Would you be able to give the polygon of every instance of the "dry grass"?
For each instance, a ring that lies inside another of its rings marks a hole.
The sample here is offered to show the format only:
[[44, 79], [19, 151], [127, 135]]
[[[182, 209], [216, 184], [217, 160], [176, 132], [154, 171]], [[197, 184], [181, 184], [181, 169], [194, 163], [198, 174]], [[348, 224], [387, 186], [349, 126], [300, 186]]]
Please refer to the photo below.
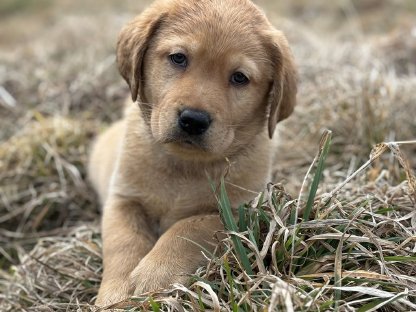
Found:
[[[287, 33], [299, 63], [301, 80], [297, 112], [280, 127], [282, 137], [273, 180], [280, 183], [268, 185], [269, 191], [240, 210], [239, 228], [229, 227], [228, 238], [219, 244], [217, 251], [195, 275], [195, 283], [188, 288], [176, 284], [172, 289], [124, 303], [124, 308], [135, 307], [139, 310], [290, 311], [405, 311], [416, 310], [416, 185], [412, 171], [416, 166], [416, 143], [379, 145], [374, 149], [375, 143], [416, 140], [416, 10], [413, 1], [342, 1], [330, 5], [325, 1], [278, 4], [263, 0], [262, 4], [275, 22]], [[6, 1], [0, 7], [0, 310], [23, 311], [90, 310], [99, 284], [101, 272], [101, 243], [98, 224], [99, 212], [94, 194], [85, 178], [85, 165], [92, 137], [119, 117], [127, 89], [117, 73], [114, 63], [114, 42], [121, 25], [147, 3], [130, 1], [115, 5], [112, 1], [90, 1], [81, 9], [79, 2], [63, 1], [58, 4], [46, 0], [42, 1], [42, 9], [27, 0]], [[325, 128], [332, 130], [332, 141], [328, 155], [319, 150], [319, 139]], [[244, 257], [252, 263], [251, 268], [244, 267]], [[325, 155], [325, 170], [318, 174]], [[228, 208], [222, 196], [222, 209]], [[368, 166], [357, 172], [369, 160]]]

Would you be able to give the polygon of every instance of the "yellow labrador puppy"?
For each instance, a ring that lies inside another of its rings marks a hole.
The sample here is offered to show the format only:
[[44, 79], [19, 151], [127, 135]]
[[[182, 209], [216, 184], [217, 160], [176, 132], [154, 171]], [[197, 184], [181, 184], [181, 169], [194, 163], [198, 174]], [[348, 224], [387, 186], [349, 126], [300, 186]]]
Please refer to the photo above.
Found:
[[211, 189], [209, 180], [218, 182], [230, 162], [230, 171], [226, 178], [230, 200], [234, 207], [251, 199], [253, 195], [245, 190], [260, 191], [269, 179], [272, 155], [271, 140], [276, 124], [292, 114], [296, 97], [296, 75], [291, 53], [284, 35], [270, 24], [263, 13], [250, 0], [156, 0], [153, 5], [123, 28], [118, 41], [117, 59], [120, 72], [129, 85], [134, 104], [129, 104], [124, 118], [99, 137], [91, 155], [89, 171], [91, 179], [104, 205], [102, 226], [104, 270], [103, 277], [97, 300], [99, 306], [119, 301], [131, 295], [166, 287], [175, 282], [186, 283], [192, 273], [205, 261], [199, 246], [212, 250], [214, 232], [223, 229], [218, 213], [217, 203]]

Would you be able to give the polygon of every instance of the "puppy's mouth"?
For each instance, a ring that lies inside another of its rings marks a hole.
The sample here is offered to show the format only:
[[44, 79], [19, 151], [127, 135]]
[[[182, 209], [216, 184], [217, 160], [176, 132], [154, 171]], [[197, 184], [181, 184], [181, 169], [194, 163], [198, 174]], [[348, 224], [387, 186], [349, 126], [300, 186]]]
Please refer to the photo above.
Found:
[[228, 149], [232, 142], [234, 137], [233, 131], [226, 132], [221, 136], [211, 132], [208, 132], [201, 135], [189, 135], [182, 132], [184, 131], [175, 131], [175, 130], [168, 135], [158, 140], [159, 143], [162, 143], [163, 149], [170, 155], [187, 160], [210, 161], [221, 159], [228, 153]]
[[174, 146], [185, 149], [192, 150], [196, 150], [203, 151], [207, 152], [208, 150], [204, 143], [202, 138], [198, 137], [199, 138], [194, 138], [190, 136], [176, 135], [167, 138], [162, 141], [163, 144], [173, 145]]

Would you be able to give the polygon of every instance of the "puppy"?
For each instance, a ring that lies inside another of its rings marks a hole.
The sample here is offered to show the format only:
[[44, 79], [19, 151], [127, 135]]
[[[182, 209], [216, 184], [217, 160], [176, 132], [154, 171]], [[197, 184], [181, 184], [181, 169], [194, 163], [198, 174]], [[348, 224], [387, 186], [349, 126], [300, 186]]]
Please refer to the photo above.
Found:
[[230, 162], [230, 170], [226, 178], [228, 195], [234, 208], [254, 197], [248, 190], [261, 191], [270, 178], [272, 154], [271, 138], [277, 123], [290, 115], [294, 108], [296, 96], [296, 73], [291, 53], [284, 35], [270, 24], [263, 13], [250, 0], [156, 0], [153, 5], [123, 28], [118, 41], [117, 60], [120, 73], [128, 83], [134, 104], [130, 103], [123, 118], [98, 138], [91, 155], [89, 170], [90, 177], [104, 205], [102, 226], [104, 272], [96, 304], [103, 305], [114, 303], [133, 295], [166, 287], [173, 283], [186, 283], [189, 277], [205, 260], [200, 248], [213, 249], [215, 232], [223, 229], [217, 209], [217, 203], [210, 186], [210, 180], [217, 184]]

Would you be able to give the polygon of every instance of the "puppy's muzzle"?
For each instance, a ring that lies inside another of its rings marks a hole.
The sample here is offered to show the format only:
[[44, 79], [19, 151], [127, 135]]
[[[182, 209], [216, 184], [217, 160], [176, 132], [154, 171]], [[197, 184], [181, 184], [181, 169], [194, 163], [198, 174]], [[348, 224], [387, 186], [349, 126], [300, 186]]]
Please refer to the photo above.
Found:
[[183, 131], [189, 135], [194, 136], [198, 136], [204, 134], [208, 129], [210, 125], [212, 120], [210, 116], [207, 112], [199, 110], [189, 109], [185, 109], [179, 113], [178, 120], [179, 128]]

